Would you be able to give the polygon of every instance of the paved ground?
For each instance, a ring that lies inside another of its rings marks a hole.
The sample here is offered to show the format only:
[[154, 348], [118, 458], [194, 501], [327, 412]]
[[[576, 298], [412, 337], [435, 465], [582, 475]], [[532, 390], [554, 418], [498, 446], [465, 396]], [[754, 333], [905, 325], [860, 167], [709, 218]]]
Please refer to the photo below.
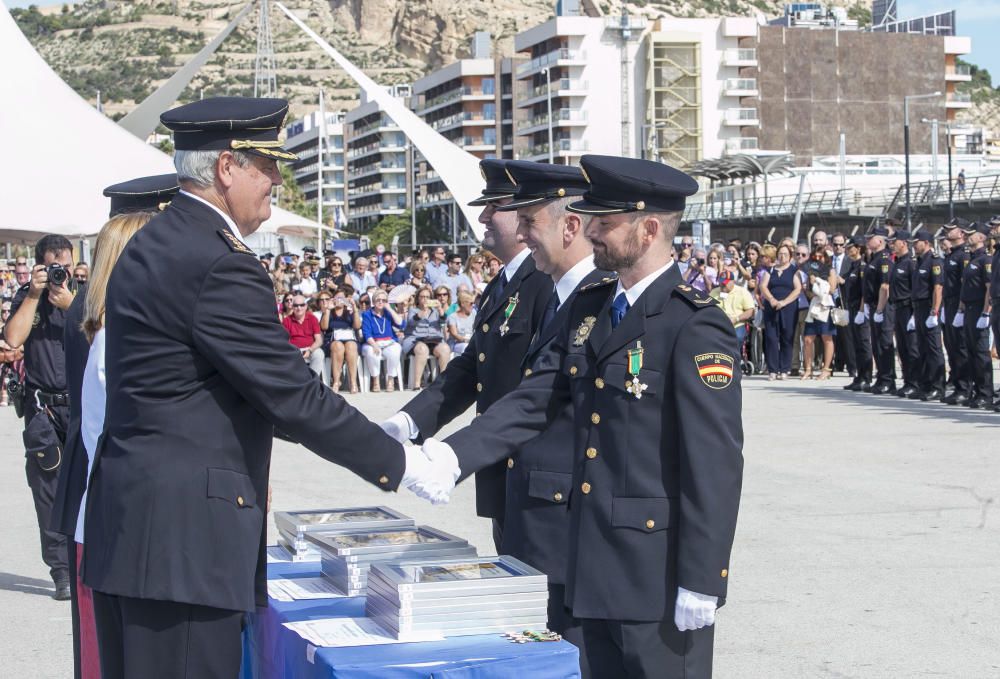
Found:
[[[742, 509], [733, 560], [729, 603], [720, 613], [716, 655], [716, 677], [762, 678], [855, 677], [875, 678], [946, 677], [969, 679], [1000, 677], [1000, 465], [1000, 416], [885, 397], [847, 394], [839, 388], [845, 381], [768, 383], [757, 378], [745, 381], [746, 469]], [[51, 600], [47, 572], [40, 560], [30, 497], [24, 478], [19, 423], [8, 408], [0, 410], [0, 611], [0, 677], [43, 679], [71, 677], [69, 606]], [[488, 523], [474, 516], [472, 487], [460, 487], [447, 507], [434, 508], [405, 493], [388, 497], [298, 447], [278, 442], [272, 467], [275, 510], [379, 502], [390, 504], [422, 521], [471, 539], [484, 554], [492, 548]], [[388, 416], [409, 396], [379, 394], [356, 397], [355, 403], [374, 419]]]

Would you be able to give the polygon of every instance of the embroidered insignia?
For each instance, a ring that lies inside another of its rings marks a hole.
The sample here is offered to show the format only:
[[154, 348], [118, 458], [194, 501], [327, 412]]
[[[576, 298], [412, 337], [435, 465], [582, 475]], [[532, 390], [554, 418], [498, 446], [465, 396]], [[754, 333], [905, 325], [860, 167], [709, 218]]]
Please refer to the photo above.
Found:
[[582, 346], [588, 338], [597, 320], [595, 316], [586, 316], [580, 326], [577, 328], [573, 342], [574, 346]]
[[704, 384], [710, 388], [720, 390], [729, 386], [733, 380], [735, 362], [733, 357], [724, 353], [711, 352], [694, 356], [699, 376]]
[[255, 253], [237, 238], [229, 229], [223, 230], [219, 229], [218, 233], [234, 252], [238, 252], [240, 253], [254, 255]]
[[649, 387], [646, 383], [641, 383], [638, 377], [642, 367], [644, 350], [641, 341], [638, 341], [635, 349], [629, 349], [627, 352], [627, 360], [629, 373], [633, 378], [626, 381], [625, 389], [631, 394], [638, 400], [642, 398], [642, 393]]
[[935, 275], [940, 275], [941, 273], [941, 266], [935, 264], [932, 268], [932, 273]]
[[881, 266], [881, 272], [886, 275], [889, 271], [889, 265], [885, 264]]

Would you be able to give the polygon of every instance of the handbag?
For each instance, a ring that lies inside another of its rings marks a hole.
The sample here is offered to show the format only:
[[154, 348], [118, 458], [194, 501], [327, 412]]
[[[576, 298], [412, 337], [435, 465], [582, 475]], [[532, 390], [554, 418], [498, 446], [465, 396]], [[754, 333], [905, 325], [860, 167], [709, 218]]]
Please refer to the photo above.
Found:
[[836, 326], [845, 327], [849, 325], [850, 320], [848, 311], [840, 307], [834, 307], [830, 312], [832, 321]]

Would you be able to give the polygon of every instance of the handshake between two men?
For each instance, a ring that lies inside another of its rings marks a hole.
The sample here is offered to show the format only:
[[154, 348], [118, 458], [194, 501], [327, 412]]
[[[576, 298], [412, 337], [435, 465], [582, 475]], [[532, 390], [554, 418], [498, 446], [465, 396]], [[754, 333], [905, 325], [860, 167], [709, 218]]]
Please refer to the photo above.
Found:
[[396, 416], [379, 425], [388, 435], [404, 446], [405, 462], [405, 470], [400, 484], [418, 496], [436, 505], [445, 504], [449, 501], [451, 492], [460, 476], [461, 472], [457, 457], [450, 446], [432, 438], [426, 439], [422, 447], [410, 444], [411, 437], [404, 421]]

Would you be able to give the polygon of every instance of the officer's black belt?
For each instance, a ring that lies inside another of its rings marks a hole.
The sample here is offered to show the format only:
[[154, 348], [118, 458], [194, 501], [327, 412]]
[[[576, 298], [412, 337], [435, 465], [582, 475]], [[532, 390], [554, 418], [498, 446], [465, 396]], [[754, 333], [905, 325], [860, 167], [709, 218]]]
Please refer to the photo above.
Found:
[[911, 300], [907, 299], [907, 300], [893, 302], [893, 304], [897, 307], [907, 307], [912, 306]]
[[36, 389], [31, 389], [29, 392], [30, 398], [34, 399], [37, 398], [38, 402], [46, 406], [69, 406], [69, 395], [67, 392], [55, 393], [46, 392]]

